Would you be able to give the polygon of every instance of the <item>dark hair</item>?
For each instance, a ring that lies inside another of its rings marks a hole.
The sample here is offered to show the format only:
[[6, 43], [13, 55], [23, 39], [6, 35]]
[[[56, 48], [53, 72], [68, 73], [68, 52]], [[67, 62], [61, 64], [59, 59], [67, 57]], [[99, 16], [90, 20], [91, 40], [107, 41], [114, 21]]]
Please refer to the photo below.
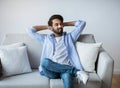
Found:
[[61, 20], [62, 23], [63, 21], [64, 20], [62, 16], [58, 14], [54, 14], [56, 15], [52, 15], [49, 19], [48, 24], [50, 26], [52, 26], [52, 20], [57, 19]]

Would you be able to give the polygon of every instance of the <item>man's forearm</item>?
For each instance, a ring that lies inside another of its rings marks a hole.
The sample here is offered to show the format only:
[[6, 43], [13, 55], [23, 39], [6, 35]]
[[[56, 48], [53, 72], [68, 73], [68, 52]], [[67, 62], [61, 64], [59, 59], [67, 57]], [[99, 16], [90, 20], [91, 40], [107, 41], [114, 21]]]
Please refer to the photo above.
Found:
[[33, 26], [36, 30], [37, 31], [44, 30], [48, 29], [48, 25], [41, 25], [39, 26]]
[[76, 21], [72, 21], [68, 22], [64, 22], [63, 25], [66, 26], [74, 26]]
[[[33, 26], [36, 30], [37, 31], [43, 30], [50, 29], [50, 26], [46, 25], [40, 25], [36, 26]], [[68, 22], [64, 22], [63, 25], [64, 26], [74, 26], [76, 21], [72, 21]]]

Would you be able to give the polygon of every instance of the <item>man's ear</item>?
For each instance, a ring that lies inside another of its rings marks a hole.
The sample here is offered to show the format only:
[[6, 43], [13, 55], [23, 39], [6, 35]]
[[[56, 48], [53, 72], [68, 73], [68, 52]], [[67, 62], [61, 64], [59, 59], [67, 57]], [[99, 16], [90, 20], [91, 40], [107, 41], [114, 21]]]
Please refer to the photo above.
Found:
[[52, 26], [48, 26], [48, 30], [49, 28], [52, 32], [53, 28]]

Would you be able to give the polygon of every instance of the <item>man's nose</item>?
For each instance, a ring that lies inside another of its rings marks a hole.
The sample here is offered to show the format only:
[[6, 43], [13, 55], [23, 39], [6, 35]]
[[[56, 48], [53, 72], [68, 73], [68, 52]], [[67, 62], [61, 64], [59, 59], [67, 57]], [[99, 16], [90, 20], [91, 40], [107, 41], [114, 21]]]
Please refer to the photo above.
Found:
[[62, 28], [62, 25], [58, 25], [59, 28]]

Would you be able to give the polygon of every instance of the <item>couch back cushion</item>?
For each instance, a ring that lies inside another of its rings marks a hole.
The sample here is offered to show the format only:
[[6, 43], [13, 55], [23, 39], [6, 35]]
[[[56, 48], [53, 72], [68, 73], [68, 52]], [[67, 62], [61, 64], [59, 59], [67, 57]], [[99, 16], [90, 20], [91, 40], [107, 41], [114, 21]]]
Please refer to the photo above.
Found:
[[78, 41], [86, 43], [95, 43], [96, 42], [93, 34], [81, 34], [77, 41]]
[[[6, 35], [1, 44], [4, 45], [13, 44], [14, 43], [21, 42], [25, 43], [25, 44], [27, 47], [28, 51], [28, 55], [31, 67], [32, 68], [38, 68], [40, 63], [40, 59], [42, 50], [42, 45], [37, 42], [29, 37], [27, 34], [22, 34], [17, 33], [13, 34], [6, 34]], [[95, 41], [94, 36], [91, 34], [82, 34], [78, 39], [78, 41], [89, 43], [94, 43]]]

